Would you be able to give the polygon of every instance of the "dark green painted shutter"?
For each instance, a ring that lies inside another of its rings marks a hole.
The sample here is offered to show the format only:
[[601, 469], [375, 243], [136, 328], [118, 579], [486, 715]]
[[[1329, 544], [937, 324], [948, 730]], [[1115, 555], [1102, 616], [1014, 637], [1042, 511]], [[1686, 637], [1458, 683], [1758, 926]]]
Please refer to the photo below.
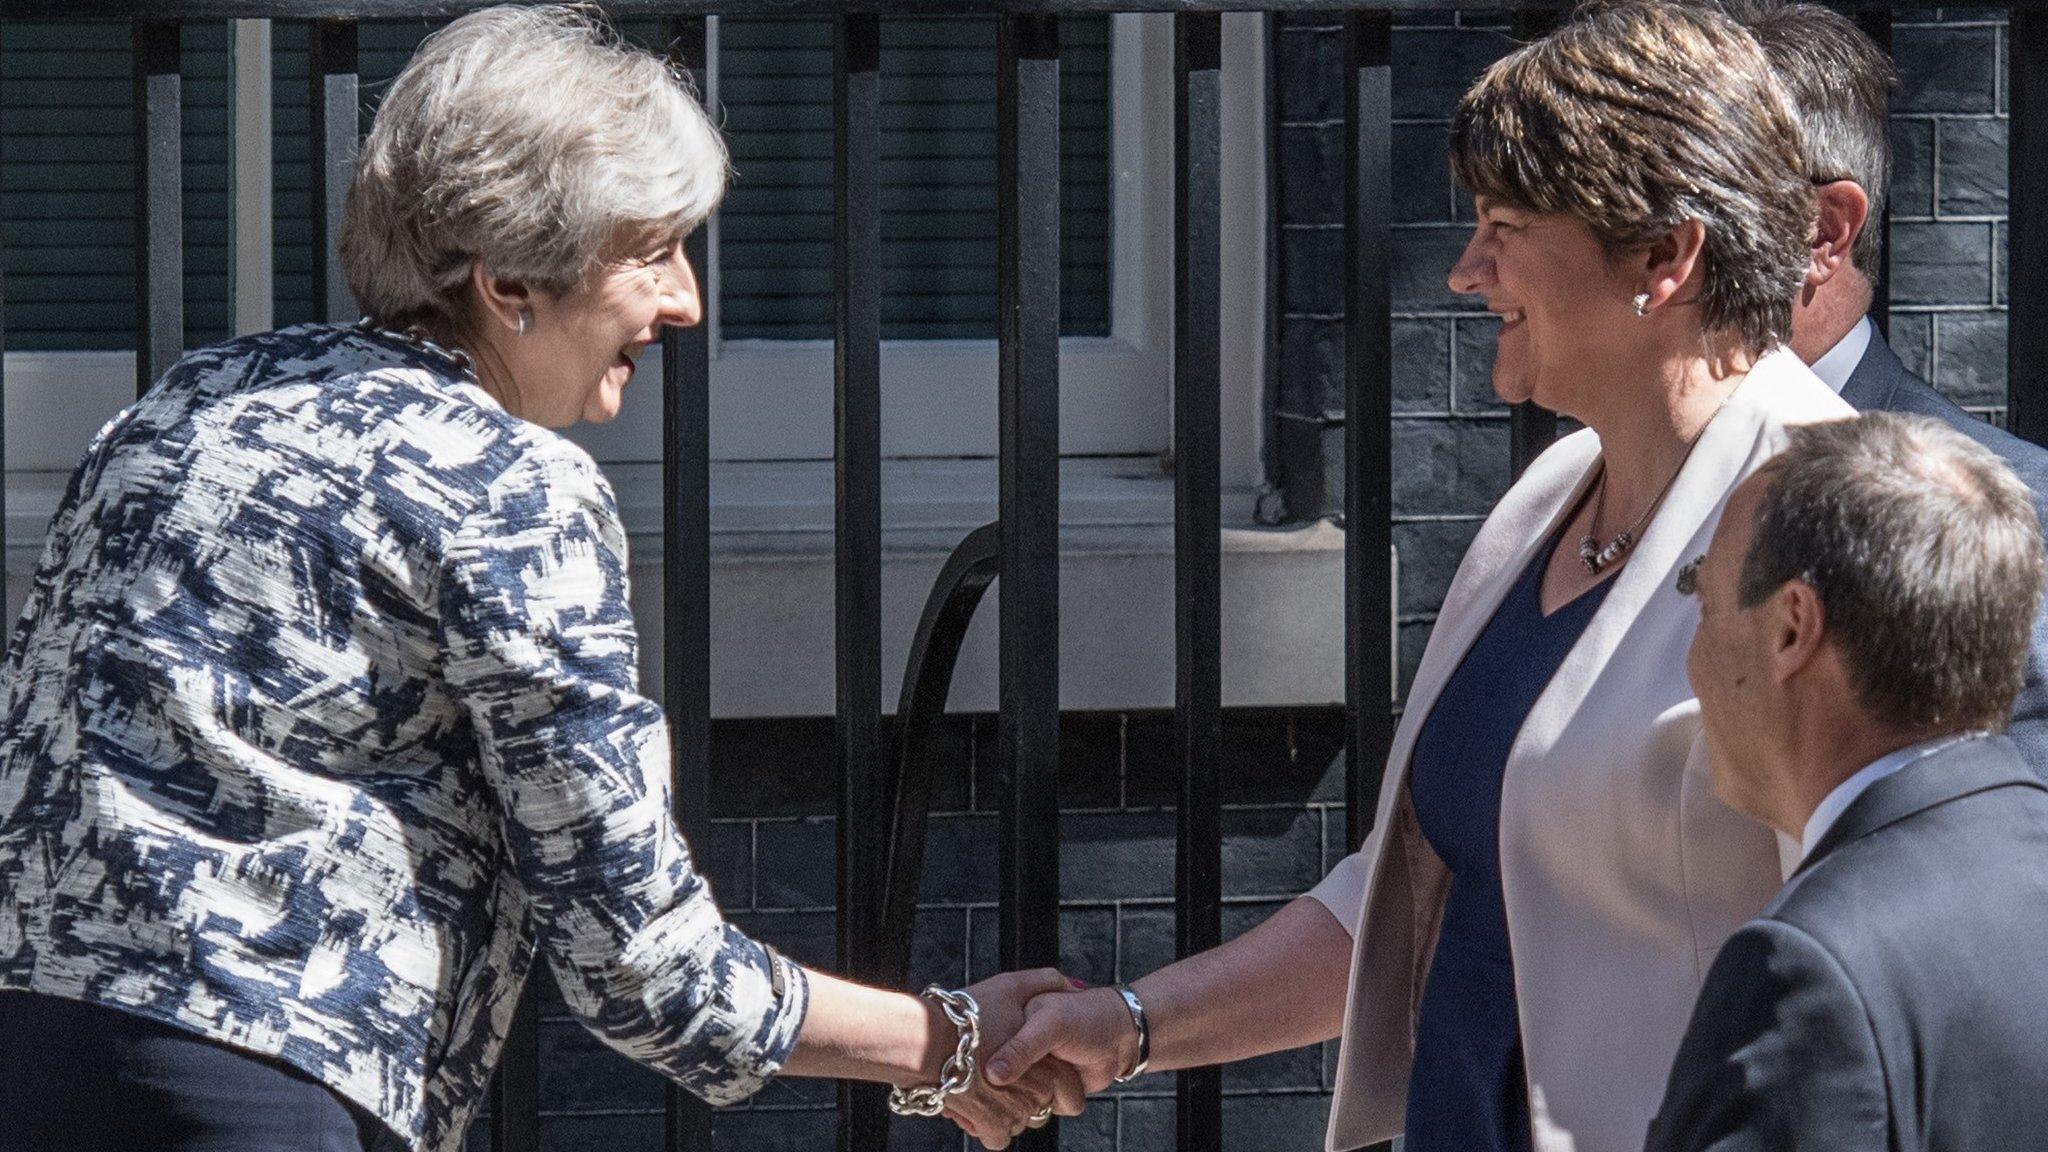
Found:
[[[0, 40], [0, 228], [4, 226], [8, 347], [15, 350], [124, 349], [133, 347], [132, 188], [129, 31], [125, 24], [9, 24]], [[884, 327], [889, 338], [992, 337], [995, 328], [994, 22], [986, 18], [884, 20]], [[826, 22], [729, 18], [721, 21], [721, 97], [738, 176], [721, 218], [722, 330], [726, 338], [827, 338], [832, 284], [830, 39]], [[1108, 18], [1076, 17], [1063, 21], [1063, 329], [1073, 335], [1106, 335], [1109, 325]], [[184, 31], [187, 344], [220, 340], [229, 330], [230, 87], [227, 24], [189, 23]], [[306, 25], [279, 20], [273, 27], [275, 322], [281, 326], [311, 318], [307, 190]], [[415, 21], [363, 23], [360, 56], [365, 123], [385, 87], [433, 24]], [[648, 43], [655, 29], [636, 21], [627, 32]]]
[[[987, 18], [936, 18], [882, 21], [883, 325], [887, 338], [993, 338], [996, 306], [995, 22]], [[823, 21], [726, 18], [720, 22], [720, 92], [737, 176], [721, 216], [721, 334], [727, 338], [823, 338], [831, 336], [832, 254], [832, 114], [830, 24]], [[1075, 17], [1062, 20], [1062, 328], [1068, 335], [1107, 335], [1109, 328], [1110, 213], [1108, 17]]]
[[[0, 239], [6, 279], [6, 333], [8, 350], [122, 350], [134, 347], [132, 99], [129, 25], [9, 23], [0, 32]], [[229, 329], [230, 92], [227, 23], [186, 24], [182, 41], [186, 341], [192, 347], [221, 339]]]
[[[994, 22], [986, 18], [884, 20], [884, 334], [890, 338], [993, 337], [995, 310], [995, 145]], [[719, 98], [738, 176], [721, 213], [721, 332], [725, 338], [829, 338], [832, 271], [830, 25], [825, 21], [727, 18], [720, 20]], [[1063, 328], [1070, 335], [1106, 335], [1109, 329], [1109, 195], [1108, 18], [1082, 17], [1063, 20]], [[274, 30], [276, 317], [280, 325], [310, 316], [310, 258], [307, 247], [305, 27], [281, 21]], [[362, 24], [360, 62], [366, 117], [421, 38], [435, 25], [412, 22]], [[657, 24], [634, 20], [624, 31], [641, 44], [659, 49]]]

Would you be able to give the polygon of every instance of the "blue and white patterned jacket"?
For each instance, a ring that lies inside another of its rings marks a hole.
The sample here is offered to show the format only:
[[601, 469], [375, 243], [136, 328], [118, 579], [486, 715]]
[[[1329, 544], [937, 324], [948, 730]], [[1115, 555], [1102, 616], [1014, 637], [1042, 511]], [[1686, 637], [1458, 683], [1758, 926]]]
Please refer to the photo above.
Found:
[[124, 1009], [289, 1062], [374, 1113], [418, 1150], [453, 1149], [485, 1088], [537, 942], [572, 1009], [605, 1041], [717, 1104], [748, 1096], [788, 1058], [809, 999], [801, 972], [725, 923], [670, 818], [669, 749], [662, 711], [637, 691], [636, 632], [627, 605], [626, 544], [612, 494], [591, 458], [564, 438], [507, 414], [446, 358], [357, 327], [303, 326], [193, 352], [99, 434], [70, 483], [7, 655], [0, 735], [0, 989], [25, 989]]

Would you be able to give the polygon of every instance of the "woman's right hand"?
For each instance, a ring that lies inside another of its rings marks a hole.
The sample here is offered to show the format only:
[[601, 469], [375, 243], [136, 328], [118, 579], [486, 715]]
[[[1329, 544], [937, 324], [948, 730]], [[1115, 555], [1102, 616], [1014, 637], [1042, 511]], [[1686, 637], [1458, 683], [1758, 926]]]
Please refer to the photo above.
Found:
[[1078, 996], [1070, 980], [1056, 970], [1049, 968], [999, 974], [966, 989], [980, 1005], [981, 1067], [972, 1088], [947, 1100], [946, 1115], [991, 1151], [1005, 1148], [1022, 1129], [1043, 1125], [1042, 1112], [1070, 1117], [1081, 1114], [1088, 1092], [1083, 1075], [1058, 1060], [1038, 1062], [1019, 1077], [1000, 1085], [988, 1078], [988, 1058], [1011, 1040], [1026, 1020], [1027, 1005]]
[[1048, 1062], [1070, 1066], [1088, 1095], [1103, 1090], [1137, 1061], [1138, 1034], [1129, 1009], [1115, 989], [1103, 988], [1038, 996], [1027, 1007], [1022, 1028], [989, 1059], [985, 1075], [998, 1086], [1024, 1082], [1032, 1072]]

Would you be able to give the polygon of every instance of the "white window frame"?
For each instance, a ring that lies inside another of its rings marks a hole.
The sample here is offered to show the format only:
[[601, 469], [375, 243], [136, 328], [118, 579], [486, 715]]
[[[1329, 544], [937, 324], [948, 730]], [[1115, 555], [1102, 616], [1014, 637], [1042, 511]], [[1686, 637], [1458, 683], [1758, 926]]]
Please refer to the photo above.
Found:
[[[1061, 361], [1062, 453], [1071, 456], [1162, 454], [1171, 443], [1171, 373], [1173, 116], [1172, 17], [1121, 13], [1111, 18], [1112, 282], [1110, 336], [1063, 338]], [[1256, 483], [1265, 343], [1265, 160], [1263, 19], [1254, 13], [1225, 16], [1224, 233], [1224, 478], [1239, 489]], [[719, 340], [716, 336], [717, 245], [714, 231], [711, 263], [713, 456], [720, 461], [821, 460], [832, 454], [832, 345], [830, 341]], [[996, 343], [992, 340], [885, 341], [883, 346], [884, 454], [894, 458], [993, 456], [997, 451]], [[68, 471], [96, 428], [132, 398], [133, 357], [127, 352], [8, 352], [5, 359], [8, 472]], [[236, 132], [235, 312], [238, 328], [270, 314], [266, 219], [247, 208], [267, 203], [269, 139], [265, 117], [237, 117]], [[660, 460], [661, 392], [658, 352], [651, 352], [627, 397], [622, 417], [610, 425], [580, 427], [571, 434], [605, 463], [634, 464]], [[272, 82], [267, 68], [236, 69], [236, 108], [267, 107]], [[237, 43], [256, 41], [261, 22], [241, 22]]]
[[[1068, 455], [1140, 455], [1164, 452], [1169, 440], [1172, 177], [1172, 25], [1169, 17], [1111, 16], [1111, 323], [1108, 337], [1063, 337], [1061, 360], [1062, 450]], [[833, 343], [829, 340], [722, 339], [719, 334], [720, 245], [714, 218], [707, 275], [707, 321], [712, 327], [712, 446], [719, 460], [818, 460], [832, 456]], [[997, 451], [996, 344], [990, 339], [885, 340], [882, 352], [884, 454], [893, 457], [991, 456]], [[642, 390], [639, 419], [630, 411], [608, 428], [580, 429], [577, 437], [601, 459], [622, 462], [660, 459], [658, 400]], [[717, 19], [710, 20], [708, 95], [715, 107], [718, 97]]]

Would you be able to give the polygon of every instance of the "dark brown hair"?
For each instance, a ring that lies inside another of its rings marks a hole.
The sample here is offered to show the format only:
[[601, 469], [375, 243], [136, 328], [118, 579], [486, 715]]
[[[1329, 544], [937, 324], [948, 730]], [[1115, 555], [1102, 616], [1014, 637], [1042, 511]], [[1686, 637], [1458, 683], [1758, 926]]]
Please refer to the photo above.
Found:
[[1887, 120], [1890, 94], [1897, 76], [1886, 54], [1849, 18], [1822, 5], [1771, 0], [1726, 0], [1727, 9], [1758, 41], [1794, 105], [1810, 176], [1816, 182], [1850, 179], [1862, 187], [1870, 205], [1869, 217], [1851, 252], [1854, 265], [1874, 280], [1880, 268], [1883, 214], [1892, 169]]
[[1513, 51], [1490, 67], [1460, 102], [1451, 127], [1453, 175], [1464, 189], [1532, 212], [1566, 216], [1583, 222], [1611, 253], [1647, 246], [1690, 219], [1704, 225], [1702, 323], [1706, 331], [1734, 333], [1747, 352], [1759, 353], [1788, 336], [1792, 301], [1806, 273], [1815, 206], [1791, 106], [1757, 43], [1733, 19], [1705, 7], [1637, 0], [1584, 5], [1555, 33]]
[[1860, 706], [1871, 715], [1910, 730], [2002, 729], [2023, 680], [2031, 627], [2042, 589], [2044, 561], [2041, 531], [2030, 491], [1994, 453], [1955, 429], [1925, 417], [1873, 411], [1858, 418], [1793, 428], [1785, 450], [1766, 465], [1767, 487], [1738, 583], [1738, 604], [1754, 608], [1792, 579], [1810, 584], [1823, 604], [1827, 640], [1839, 650]]

